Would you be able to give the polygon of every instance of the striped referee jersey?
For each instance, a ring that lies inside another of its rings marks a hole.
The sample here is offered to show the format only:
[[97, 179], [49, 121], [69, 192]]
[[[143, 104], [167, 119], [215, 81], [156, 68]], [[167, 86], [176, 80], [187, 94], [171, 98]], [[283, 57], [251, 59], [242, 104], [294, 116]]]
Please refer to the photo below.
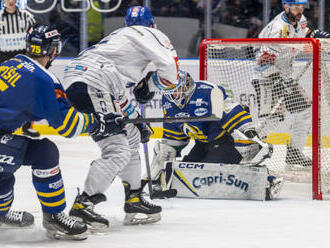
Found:
[[0, 10], [0, 51], [3, 53], [8, 52], [12, 52], [25, 50], [25, 38], [27, 30], [31, 26], [36, 22], [34, 16], [30, 13], [28, 11], [17, 8], [14, 13], [9, 13], [4, 9]]

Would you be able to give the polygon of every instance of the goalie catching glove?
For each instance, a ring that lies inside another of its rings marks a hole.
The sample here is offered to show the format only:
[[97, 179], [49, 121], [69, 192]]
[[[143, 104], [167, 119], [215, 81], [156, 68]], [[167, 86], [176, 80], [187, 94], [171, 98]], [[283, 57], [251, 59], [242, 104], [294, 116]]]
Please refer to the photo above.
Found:
[[125, 130], [122, 129], [125, 127], [125, 124], [121, 121], [123, 118], [120, 114], [116, 113], [105, 114], [99, 113], [94, 113], [93, 116], [97, 124], [96, 128], [94, 130], [91, 134], [95, 137], [106, 137], [114, 134], [125, 133]]

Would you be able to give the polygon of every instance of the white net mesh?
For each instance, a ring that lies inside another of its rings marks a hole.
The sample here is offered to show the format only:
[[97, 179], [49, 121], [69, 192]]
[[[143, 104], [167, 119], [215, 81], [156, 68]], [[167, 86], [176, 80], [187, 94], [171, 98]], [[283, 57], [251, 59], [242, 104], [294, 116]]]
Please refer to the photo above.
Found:
[[[319, 70], [313, 66], [315, 44], [307, 40], [301, 41], [287, 39], [280, 42], [258, 40], [225, 41], [217, 40], [206, 42], [205, 55], [201, 59], [205, 56], [205, 61], [201, 61], [201, 66], [205, 68], [204, 78], [201, 74], [201, 78], [225, 87], [230, 97], [242, 104], [249, 106], [255, 125], [261, 138], [274, 145], [274, 152], [272, 158], [264, 162], [270, 170], [288, 180], [296, 182], [312, 183], [312, 168], [313, 154], [312, 141], [312, 116], [315, 109], [313, 98], [313, 79], [316, 86], [317, 83], [313, 77], [313, 70]], [[320, 125], [320, 140], [319, 144], [320, 152], [320, 172], [322, 176], [322, 188], [323, 192], [329, 191], [330, 149], [330, 107], [330, 82], [327, 51], [330, 43], [326, 40], [322, 40], [320, 71], [321, 80], [320, 95], [320, 104], [318, 105]]]

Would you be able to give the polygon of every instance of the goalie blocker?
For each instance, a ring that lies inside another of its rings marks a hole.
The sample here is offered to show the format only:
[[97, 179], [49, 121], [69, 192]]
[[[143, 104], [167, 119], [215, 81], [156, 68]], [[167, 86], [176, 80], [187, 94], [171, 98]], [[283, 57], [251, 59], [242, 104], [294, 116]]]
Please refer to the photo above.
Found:
[[177, 197], [213, 199], [231, 199], [254, 200], [272, 200], [278, 196], [283, 186], [283, 180], [275, 177], [269, 176], [267, 168], [263, 166], [245, 166], [233, 164], [211, 163], [183, 162], [166, 162], [165, 177], [171, 188], [177, 190]]

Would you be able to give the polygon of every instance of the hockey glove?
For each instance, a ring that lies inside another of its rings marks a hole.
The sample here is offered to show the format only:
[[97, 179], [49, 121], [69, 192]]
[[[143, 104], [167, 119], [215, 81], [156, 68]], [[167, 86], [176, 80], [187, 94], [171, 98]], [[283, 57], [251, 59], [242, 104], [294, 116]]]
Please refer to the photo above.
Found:
[[141, 143], [146, 143], [150, 141], [150, 136], [154, 133], [149, 123], [144, 124], [138, 123], [140, 124], [135, 124], [135, 126], [139, 129], [141, 137]]
[[316, 38], [330, 38], [330, 33], [317, 29], [315, 30], [308, 35], [307, 37]]
[[104, 115], [105, 114], [99, 113], [93, 113], [94, 117], [97, 123], [98, 124], [96, 129], [92, 132], [92, 135], [98, 137], [106, 137], [114, 134], [125, 133], [126, 133], [126, 131], [122, 129], [125, 127], [125, 124], [121, 121], [123, 118], [120, 114], [116, 113], [112, 113]]
[[134, 89], [133, 91], [135, 98], [140, 104], [144, 104], [151, 100], [154, 97], [155, 93], [156, 92], [151, 92], [148, 86], [148, 82], [154, 72], [149, 72], [146, 76], [146, 77], [142, 79]]

